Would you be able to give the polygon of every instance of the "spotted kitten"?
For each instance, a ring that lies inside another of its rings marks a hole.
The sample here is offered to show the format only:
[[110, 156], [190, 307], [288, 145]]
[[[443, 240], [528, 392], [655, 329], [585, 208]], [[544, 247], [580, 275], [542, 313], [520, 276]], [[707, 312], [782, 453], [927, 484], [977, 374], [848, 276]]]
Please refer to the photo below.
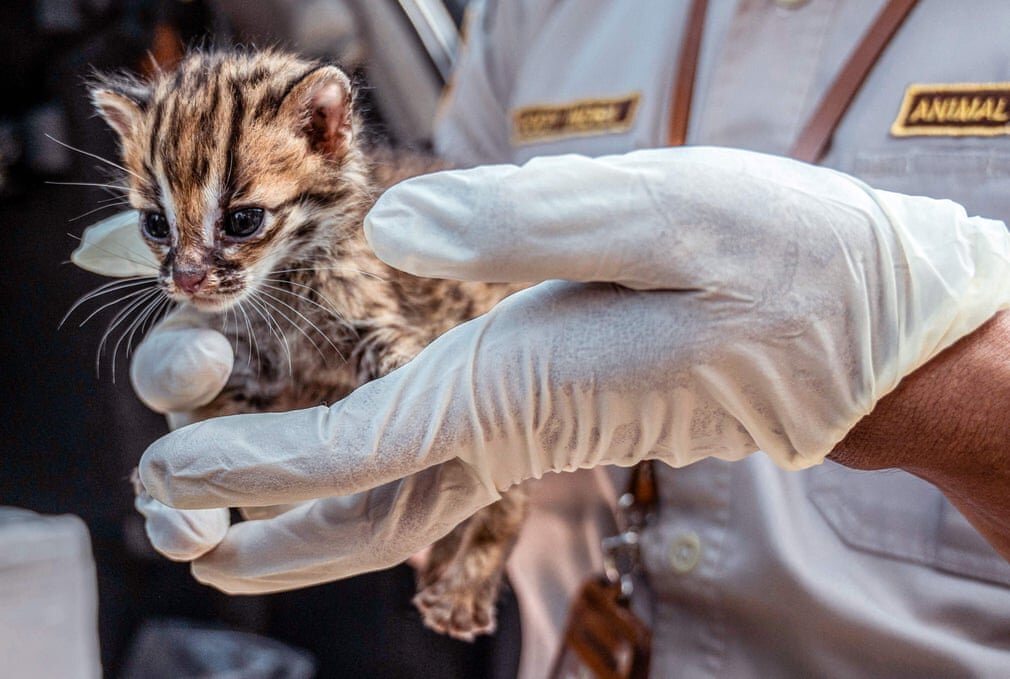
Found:
[[[220, 396], [197, 412], [198, 418], [237, 413], [284, 410], [334, 402], [357, 386], [399, 367], [446, 330], [487, 310], [513, 288], [505, 286], [417, 278], [389, 268], [375, 258], [362, 235], [362, 217], [380, 192], [396, 180], [434, 168], [430, 163], [369, 154], [360, 142], [360, 124], [353, 109], [349, 79], [338, 68], [275, 52], [258, 53], [196, 53], [186, 58], [177, 69], [144, 82], [125, 76], [101, 76], [91, 94], [97, 109], [119, 136], [131, 205], [139, 211], [142, 236], [161, 263], [157, 282], [168, 297], [182, 304], [183, 323], [215, 328], [228, 336], [236, 350], [233, 374]], [[526, 498], [513, 490], [434, 545], [414, 600], [428, 627], [468, 640], [495, 627], [494, 605], [503, 569], [522, 520]]]

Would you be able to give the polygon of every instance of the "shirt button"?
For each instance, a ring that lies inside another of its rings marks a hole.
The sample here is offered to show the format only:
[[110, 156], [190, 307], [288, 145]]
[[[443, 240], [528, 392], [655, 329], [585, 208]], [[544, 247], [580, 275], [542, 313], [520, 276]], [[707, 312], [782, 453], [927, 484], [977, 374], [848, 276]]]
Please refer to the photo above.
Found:
[[697, 566], [701, 555], [701, 544], [700, 539], [694, 531], [687, 531], [676, 537], [670, 548], [670, 565], [673, 571], [679, 574], [687, 574]]

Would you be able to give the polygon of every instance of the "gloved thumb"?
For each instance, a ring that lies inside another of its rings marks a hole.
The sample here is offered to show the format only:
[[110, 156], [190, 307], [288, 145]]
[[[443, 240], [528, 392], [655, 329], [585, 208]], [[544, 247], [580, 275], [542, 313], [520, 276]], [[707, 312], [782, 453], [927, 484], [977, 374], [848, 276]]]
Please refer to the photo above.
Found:
[[157, 329], [138, 347], [131, 364], [131, 380], [136, 394], [148, 407], [157, 412], [187, 411], [206, 404], [215, 398], [227, 382], [233, 367], [234, 353], [227, 339], [217, 331], [195, 328]]
[[153, 547], [164, 556], [175, 561], [192, 561], [214, 548], [224, 539], [230, 524], [229, 510], [222, 508], [190, 510], [181, 510], [170, 507], [153, 498], [146, 490], [135, 472], [132, 480], [135, 494], [135, 507], [145, 519], [145, 531]]

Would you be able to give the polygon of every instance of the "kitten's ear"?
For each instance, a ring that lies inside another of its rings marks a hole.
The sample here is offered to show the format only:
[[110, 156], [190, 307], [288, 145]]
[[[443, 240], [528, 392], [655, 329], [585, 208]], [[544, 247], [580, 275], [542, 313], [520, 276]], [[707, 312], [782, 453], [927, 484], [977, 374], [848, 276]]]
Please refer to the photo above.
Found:
[[98, 76], [91, 85], [90, 90], [91, 99], [98, 112], [120, 137], [124, 142], [130, 139], [137, 128], [150, 100], [151, 92], [148, 85], [132, 78], [111, 76]]
[[349, 149], [353, 136], [350, 97], [350, 80], [338, 67], [324, 66], [313, 71], [296, 84], [285, 98], [281, 107], [281, 114], [291, 119], [306, 136], [312, 149], [325, 155], [340, 156]]

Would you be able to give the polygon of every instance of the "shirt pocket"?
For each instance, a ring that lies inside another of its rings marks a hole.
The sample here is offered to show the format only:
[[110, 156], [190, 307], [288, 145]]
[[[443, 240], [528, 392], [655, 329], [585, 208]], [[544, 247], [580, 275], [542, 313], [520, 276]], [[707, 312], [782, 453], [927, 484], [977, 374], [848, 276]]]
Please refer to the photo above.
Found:
[[1010, 565], [981, 537], [961, 514], [931, 485], [911, 475], [898, 471], [867, 472], [848, 469], [837, 465], [823, 465], [811, 470], [813, 477], [808, 487], [808, 498], [842, 541], [852, 548], [885, 557], [914, 563], [959, 576], [1010, 587]]

